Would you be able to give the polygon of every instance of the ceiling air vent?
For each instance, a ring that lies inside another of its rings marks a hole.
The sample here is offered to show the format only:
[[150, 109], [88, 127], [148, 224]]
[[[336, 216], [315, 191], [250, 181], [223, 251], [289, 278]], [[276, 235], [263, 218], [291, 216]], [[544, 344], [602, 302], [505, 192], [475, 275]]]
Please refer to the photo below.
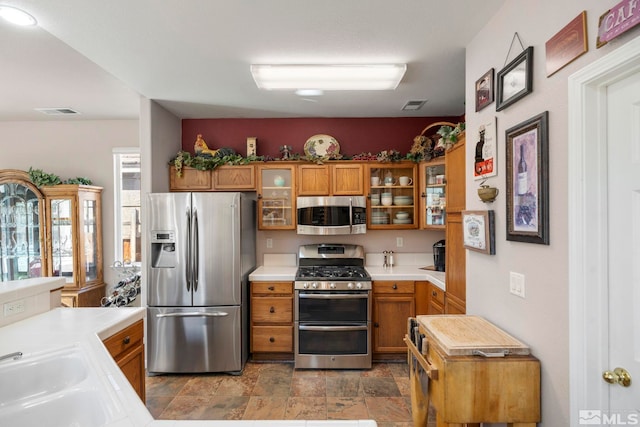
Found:
[[426, 100], [409, 100], [402, 108], [402, 110], [409, 111], [413, 111], [421, 109], [423, 105], [428, 101]]
[[36, 108], [35, 110], [48, 115], [75, 115], [80, 114], [80, 113], [70, 108]]

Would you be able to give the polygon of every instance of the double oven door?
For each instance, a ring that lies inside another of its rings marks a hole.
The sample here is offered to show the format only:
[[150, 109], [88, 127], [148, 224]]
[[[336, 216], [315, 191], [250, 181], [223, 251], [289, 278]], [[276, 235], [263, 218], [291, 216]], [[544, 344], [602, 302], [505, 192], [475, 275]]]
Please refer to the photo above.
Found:
[[305, 369], [371, 369], [371, 305], [370, 290], [352, 291], [315, 291], [295, 290], [295, 367]]

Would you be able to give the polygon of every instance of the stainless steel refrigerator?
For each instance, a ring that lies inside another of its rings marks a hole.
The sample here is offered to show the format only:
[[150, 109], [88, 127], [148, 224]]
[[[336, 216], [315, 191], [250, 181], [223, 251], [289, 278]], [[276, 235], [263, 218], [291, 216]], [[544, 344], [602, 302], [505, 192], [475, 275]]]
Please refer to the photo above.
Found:
[[153, 193], [148, 198], [148, 224], [150, 259], [148, 270], [148, 304], [147, 369], [151, 373], [223, 372], [241, 372], [248, 355], [248, 277], [255, 267], [255, 228], [255, 193]]

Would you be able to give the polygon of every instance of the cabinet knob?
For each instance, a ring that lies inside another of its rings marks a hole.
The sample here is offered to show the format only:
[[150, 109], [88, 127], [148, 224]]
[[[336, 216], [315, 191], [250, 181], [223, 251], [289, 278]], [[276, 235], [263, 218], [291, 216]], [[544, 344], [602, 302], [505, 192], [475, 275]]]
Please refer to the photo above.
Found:
[[379, 327], [379, 323], [375, 322], [374, 325], [374, 327]]
[[125, 344], [125, 345], [130, 343], [130, 338], [131, 337], [127, 336], [123, 339], [123, 344]]
[[436, 291], [432, 291], [432, 296], [436, 297], [437, 296], [437, 292]]
[[396, 290], [398, 289], [397, 284], [394, 283], [392, 287], [395, 291]]
[[269, 340], [271, 343], [275, 342], [275, 338], [274, 337], [270, 337]]
[[262, 199], [262, 195], [260, 194], [258, 194], [257, 197], [257, 199]]
[[269, 285], [268, 290], [273, 291], [275, 290], [274, 286], [270, 286]]
[[275, 313], [275, 308], [272, 306], [269, 311], [271, 312], [269, 313]]

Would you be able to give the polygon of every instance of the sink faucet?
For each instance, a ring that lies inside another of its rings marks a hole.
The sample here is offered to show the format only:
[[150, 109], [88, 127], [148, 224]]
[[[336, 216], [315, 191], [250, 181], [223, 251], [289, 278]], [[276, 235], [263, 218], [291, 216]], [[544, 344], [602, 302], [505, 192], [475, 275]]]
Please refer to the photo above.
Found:
[[0, 361], [1, 361], [12, 358], [13, 360], [17, 360], [21, 358], [23, 354], [24, 353], [17, 351], [19, 352], [15, 352], [7, 354], [0, 356]]

